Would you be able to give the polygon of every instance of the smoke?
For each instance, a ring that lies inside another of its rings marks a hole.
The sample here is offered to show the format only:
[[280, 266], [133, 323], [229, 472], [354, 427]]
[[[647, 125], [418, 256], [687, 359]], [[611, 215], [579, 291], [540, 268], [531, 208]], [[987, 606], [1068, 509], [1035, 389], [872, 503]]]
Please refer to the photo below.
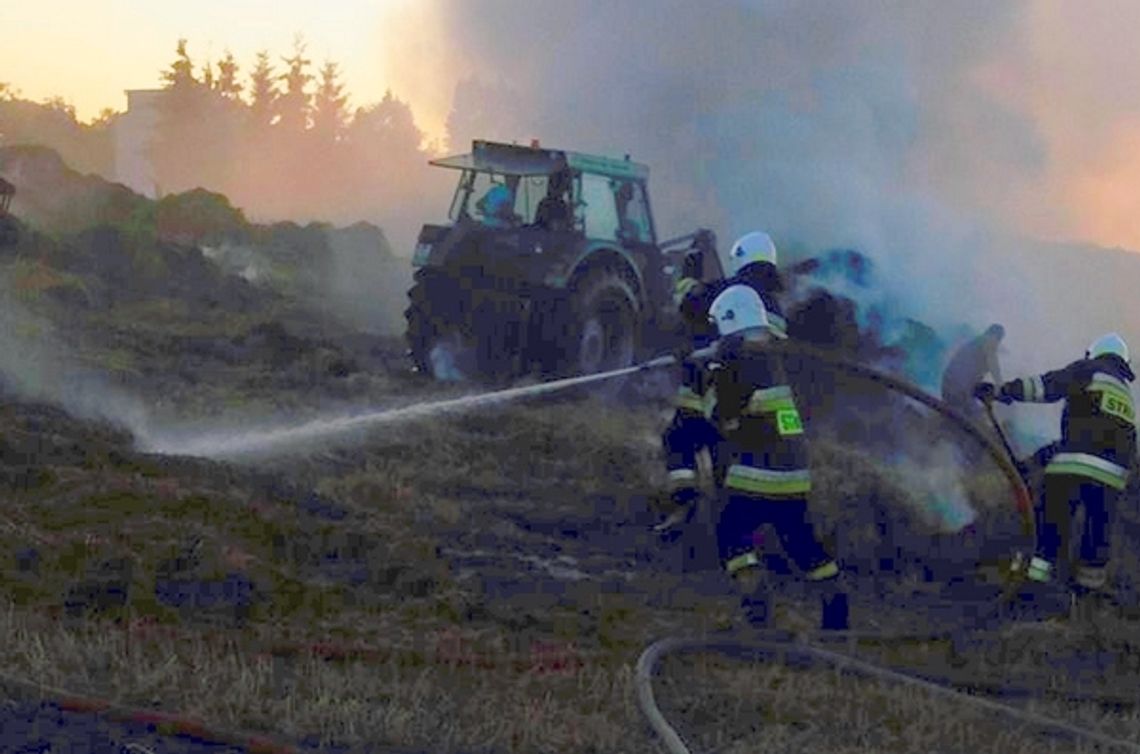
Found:
[[473, 137], [525, 140], [537, 136], [550, 145], [633, 157], [651, 164], [656, 216], [662, 236], [683, 232], [696, 225], [712, 225], [726, 241], [760, 226], [780, 240], [819, 249], [840, 246], [860, 249], [877, 260], [900, 297], [930, 318], [956, 319], [958, 299], [947, 292], [969, 284], [980, 255], [979, 236], [995, 218], [985, 210], [1016, 185], [1031, 181], [1044, 162], [1034, 124], [972, 82], [976, 71], [1000, 53], [1016, 31], [1017, 5], [961, 2], [952, 6], [877, 4], [807, 6], [782, 2], [696, 4], [677, 1], [609, 3], [440, 2], [444, 33], [434, 41], [415, 37], [431, 57], [450, 60], [458, 75], [449, 125], [452, 149], [465, 149]]
[[[722, 250], [734, 237], [759, 227], [771, 232], [786, 258], [810, 256], [832, 248], [855, 249], [875, 260], [876, 291], [859, 291], [862, 312], [873, 306], [889, 321], [927, 324], [947, 346], [998, 321], [1006, 325], [1005, 373], [1015, 376], [1056, 368], [1079, 356], [1089, 340], [1110, 329], [1140, 339], [1126, 324], [1140, 319], [1116, 263], [1101, 248], [1052, 248], [1047, 238], [1125, 238], [1091, 232], [1132, 222], [1136, 202], [1126, 180], [1137, 161], [1129, 154], [1140, 133], [1140, 101], [1119, 72], [1137, 68], [1125, 21], [1138, 15], [1134, 6], [1091, 9], [1051, 3], [794, 3], [781, 0], [705, 3], [663, 0], [557, 2], [553, 0], [433, 0], [402, 24], [390, 18], [384, 31], [400, 39], [387, 66], [398, 87], [412, 81], [434, 101], [451, 92], [448, 126], [452, 151], [466, 151], [472, 138], [515, 140], [616, 155], [628, 153], [651, 166], [650, 186], [659, 234], [665, 238], [703, 225], [717, 230]], [[1013, 410], [1025, 441], [1056, 434], [1056, 411], [1034, 407]], [[1081, 289], [1102, 292], [1104, 297], [1080, 297]], [[1135, 257], [1121, 265], [1137, 275]]]
[[411, 265], [394, 253], [383, 230], [367, 223], [358, 223], [346, 228], [322, 228], [316, 231], [287, 225], [276, 226], [276, 239], [263, 245], [224, 240], [214, 245], [202, 245], [202, 253], [227, 274], [238, 276], [255, 285], [280, 291], [305, 302], [319, 311], [331, 312], [345, 322], [363, 331], [391, 335], [403, 333], [406, 292], [412, 282]]
[[977, 513], [970, 501], [961, 477], [962, 461], [959, 446], [948, 440], [942, 440], [929, 447], [925, 447], [897, 456], [892, 465], [916, 496], [924, 501], [925, 506], [918, 511], [928, 525], [941, 532], [958, 532], [975, 522]]
[[44, 318], [37, 316], [19, 303], [20, 293], [7, 278], [0, 278], [0, 314], [5, 324], [0, 330], [0, 388], [24, 399], [59, 404], [77, 417], [107, 421], [125, 428], [137, 436], [148, 431], [148, 415], [145, 405], [127, 391], [115, 385], [112, 376], [85, 366], [72, 350], [63, 346], [56, 326]]

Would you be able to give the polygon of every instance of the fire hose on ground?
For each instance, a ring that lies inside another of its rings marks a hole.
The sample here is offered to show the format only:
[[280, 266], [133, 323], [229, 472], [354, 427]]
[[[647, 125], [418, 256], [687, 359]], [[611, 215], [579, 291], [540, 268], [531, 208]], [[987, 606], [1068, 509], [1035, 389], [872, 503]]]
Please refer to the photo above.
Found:
[[[1113, 737], [1096, 731], [975, 695], [921, 678], [909, 675], [844, 654], [835, 652], [801, 641], [766, 641], [759, 639], [751, 641], [709, 640], [670, 637], [655, 642], [642, 653], [637, 663], [635, 674], [637, 701], [652, 728], [664, 743], [669, 754], [693, 754], [691, 750], [665, 718], [656, 704], [652, 688], [652, 675], [658, 662], [668, 654], [689, 651], [714, 652], [744, 659], [756, 659], [772, 654], [782, 657], [784, 665], [793, 657], [810, 662], [823, 662], [840, 670], [847, 670], [869, 678], [897, 683], [961, 702], [1032, 725], [1039, 729], [1064, 733], [1076, 738], [1127, 751], [1140, 752], [1140, 744]], [[869, 633], [871, 638], [889, 640], [890, 635]]]

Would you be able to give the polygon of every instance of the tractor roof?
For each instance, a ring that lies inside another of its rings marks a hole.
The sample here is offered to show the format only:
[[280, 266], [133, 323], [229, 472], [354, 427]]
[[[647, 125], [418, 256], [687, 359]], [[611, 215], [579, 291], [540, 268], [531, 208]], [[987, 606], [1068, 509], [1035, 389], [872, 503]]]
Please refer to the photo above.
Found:
[[620, 159], [555, 149], [548, 149], [536, 146], [530, 147], [477, 140], [473, 142], [471, 153], [433, 160], [429, 164], [441, 167], [518, 175], [549, 175], [565, 167], [586, 173], [599, 174], [617, 178], [628, 178], [645, 181], [648, 176], [648, 166], [625, 159]]

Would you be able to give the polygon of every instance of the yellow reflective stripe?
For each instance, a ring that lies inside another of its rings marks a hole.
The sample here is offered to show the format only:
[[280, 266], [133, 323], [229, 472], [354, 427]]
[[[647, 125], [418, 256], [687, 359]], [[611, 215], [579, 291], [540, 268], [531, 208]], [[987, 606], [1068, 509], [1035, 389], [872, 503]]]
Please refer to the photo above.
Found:
[[703, 414], [707, 419], [711, 419], [716, 407], [717, 401], [717, 394], [715, 386], [712, 386], [705, 394], [703, 404]]
[[1043, 380], [1041, 376], [1035, 376], [1033, 377], [1024, 377], [1020, 379], [1025, 402], [1044, 402], [1046, 392]]
[[727, 488], [765, 495], [778, 496], [795, 496], [806, 495], [811, 490], [810, 470], [779, 471], [734, 464], [729, 469], [724, 482]]
[[751, 414], [774, 413], [783, 409], [796, 410], [793, 394], [789, 386], [778, 386], [754, 391], [750, 397], [745, 413]]
[[1125, 393], [1131, 394], [1130, 388], [1125, 382], [1110, 374], [1102, 372], [1097, 372], [1093, 374], [1089, 385], [1090, 389], [1115, 388]]
[[673, 404], [676, 408], [688, 410], [697, 413], [703, 413], [704, 404], [701, 396], [691, 389], [686, 387], [681, 387], [678, 391], [673, 400]]
[[670, 491], [675, 491], [679, 489], [692, 487], [696, 486], [697, 475], [695, 470], [686, 468], [669, 470], [668, 477]]
[[692, 278], [686, 277], [680, 279], [675, 283], [673, 292], [674, 304], [679, 306], [682, 302], [685, 296], [695, 287], [699, 284], [699, 280]]
[[745, 568], [758, 565], [760, 561], [755, 552], [749, 552], [730, 559], [725, 563], [725, 570], [731, 575]]
[[1089, 478], [1118, 490], [1125, 489], [1128, 473], [1128, 469], [1092, 454], [1066, 452], [1055, 455], [1045, 469], [1045, 474], [1069, 474]]
[[807, 572], [805, 578], [810, 581], [821, 581], [836, 577], [839, 573], [838, 564], [834, 561], [830, 561]]
[[1046, 582], [1050, 580], [1053, 566], [1050, 562], [1038, 557], [1033, 557], [1030, 562], [1027, 572], [1027, 577], [1031, 580], [1039, 582]]
[[673, 404], [675, 408], [686, 410], [707, 417], [711, 417], [716, 401], [715, 388], [710, 388], [703, 396], [687, 386], [681, 386], [673, 398]]

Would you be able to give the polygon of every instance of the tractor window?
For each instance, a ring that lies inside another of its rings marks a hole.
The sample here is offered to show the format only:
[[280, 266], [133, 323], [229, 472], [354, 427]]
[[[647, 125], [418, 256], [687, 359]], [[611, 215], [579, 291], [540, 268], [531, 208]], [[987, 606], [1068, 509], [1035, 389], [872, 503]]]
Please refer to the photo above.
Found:
[[492, 227], [508, 227], [518, 222], [516, 212], [516, 188], [518, 184], [518, 177], [486, 172], [464, 171], [454, 197], [449, 217], [454, 222], [464, 215]]
[[583, 174], [581, 178], [581, 193], [579, 205], [576, 209], [576, 215], [588, 238], [611, 240], [618, 240], [619, 223], [614, 190], [611, 179], [601, 175]]
[[653, 243], [648, 206], [642, 184], [631, 181], [621, 181], [616, 184], [616, 196], [617, 208], [623, 240], [638, 243]]
[[548, 180], [545, 175], [539, 176], [528, 176], [520, 178], [515, 205], [515, 212], [524, 224], [534, 223], [536, 208], [546, 194]]

